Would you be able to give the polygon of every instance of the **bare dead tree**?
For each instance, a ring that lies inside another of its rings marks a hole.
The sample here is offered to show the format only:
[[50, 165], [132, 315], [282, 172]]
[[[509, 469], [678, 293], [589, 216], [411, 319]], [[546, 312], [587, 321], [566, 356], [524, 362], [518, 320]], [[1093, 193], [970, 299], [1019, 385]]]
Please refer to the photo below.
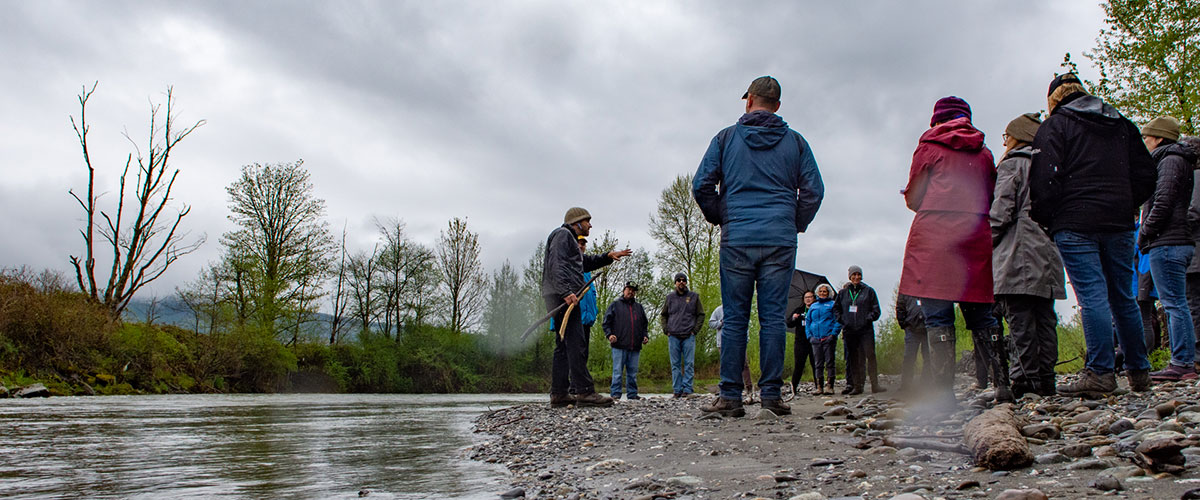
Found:
[[486, 305], [487, 281], [482, 268], [478, 235], [468, 230], [466, 219], [454, 218], [449, 221], [447, 230], [441, 233], [436, 251], [437, 261], [443, 287], [443, 293], [446, 300], [448, 326], [457, 334], [477, 326], [480, 322]]
[[336, 344], [345, 326], [346, 311], [349, 303], [349, 298], [347, 294], [347, 274], [348, 270], [347, 263], [346, 229], [344, 224], [340, 247], [340, 258], [336, 274], [334, 290], [331, 296], [332, 302], [332, 307], [330, 325], [330, 345]]
[[[157, 279], [180, 257], [198, 249], [206, 239], [204, 235], [190, 240], [187, 233], [180, 231], [180, 223], [191, 210], [185, 203], [176, 211], [170, 210], [171, 192], [179, 172], [168, 167], [171, 154], [180, 141], [206, 122], [201, 120], [181, 129], [177, 128], [172, 87], [167, 87], [165, 117], [159, 122], [160, 104], [151, 103], [149, 138], [146, 152], [142, 151], [128, 133], [122, 134], [133, 146], [134, 152], [128, 155], [120, 178], [115, 214], [100, 209], [95, 180], [95, 168], [89, 151], [88, 136], [90, 128], [86, 120], [86, 104], [97, 87], [94, 83], [91, 89], [84, 87], [79, 96], [80, 114], [78, 122], [71, 116], [71, 123], [80, 143], [88, 175], [87, 195], [83, 199], [72, 190], [68, 191], [86, 213], [86, 226], [79, 231], [85, 242], [84, 257], [70, 256], [79, 289], [92, 299], [106, 306], [114, 318], [119, 317], [135, 294], [143, 287]], [[97, 281], [96, 256], [106, 250], [111, 250], [112, 258], [107, 281], [101, 289]], [[129, 171], [136, 159], [136, 181], [127, 182]], [[132, 189], [132, 196], [127, 207], [126, 189]], [[97, 232], [102, 242], [97, 249]]]

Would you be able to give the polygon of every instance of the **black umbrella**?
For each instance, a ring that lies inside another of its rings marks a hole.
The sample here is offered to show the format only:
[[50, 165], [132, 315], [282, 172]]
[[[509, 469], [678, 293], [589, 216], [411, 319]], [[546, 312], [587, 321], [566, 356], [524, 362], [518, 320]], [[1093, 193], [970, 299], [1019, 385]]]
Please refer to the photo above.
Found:
[[790, 289], [787, 308], [785, 314], [790, 315], [792, 311], [803, 303], [803, 297], [806, 292], [810, 291], [814, 291], [819, 284], [832, 284], [825, 276], [797, 269], [793, 273]]

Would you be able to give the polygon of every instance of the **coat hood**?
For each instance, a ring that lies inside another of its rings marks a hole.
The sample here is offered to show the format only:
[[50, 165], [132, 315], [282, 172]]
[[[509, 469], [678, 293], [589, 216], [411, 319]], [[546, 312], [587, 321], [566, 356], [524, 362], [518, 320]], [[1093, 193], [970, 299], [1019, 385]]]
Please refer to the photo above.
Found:
[[1197, 159], [1200, 154], [1192, 145], [1184, 142], [1177, 142], [1156, 148], [1151, 154], [1156, 162], [1160, 162], [1169, 155], [1174, 155], [1182, 157], [1186, 162], [1195, 168], [1200, 165], [1197, 165]]
[[1053, 113], [1062, 112], [1073, 115], [1085, 120], [1108, 124], [1125, 119], [1118, 110], [1097, 97], [1087, 94], [1078, 94], [1078, 98], [1069, 96], [1067, 101], [1062, 103], [1055, 109]]
[[1195, 163], [1196, 168], [1200, 170], [1200, 137], [1194, 136], [1185, 136], [1180, 138], [1179, 143], [1190, 147], [1197, 155]]
[[1006, 153], [1002, 160], [1006, 160], [1010, 158], [1017, 157], [1031, 158], [1033, 154], [1033, 149], [1031, 145], [1025, 145], [1009, 151]]
[[936, 125], [921, 135], [920, 142], [937, 143], [954, 150], [967, 151], [978, 151], [984, 147], [984, 134], [973, 126], [966, 117], [955, 119]]
[[744, 114], [739, 120], [735, 129], [738, 136], [752, 149], [759, 150], [772, 149], [789, 131], [787, 124], [782, 118], [775, 114], [760, 110]]

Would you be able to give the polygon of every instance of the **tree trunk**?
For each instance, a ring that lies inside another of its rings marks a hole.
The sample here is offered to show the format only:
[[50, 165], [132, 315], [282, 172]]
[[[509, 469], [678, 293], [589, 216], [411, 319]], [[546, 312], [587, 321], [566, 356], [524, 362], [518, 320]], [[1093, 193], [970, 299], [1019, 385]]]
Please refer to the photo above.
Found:
[[988, 468], [990, 470], [1011, 470], [1026, 467], [1033, 463], [1034, 457], [1025, 439], [1021, 434], [1019, 423], [1009, 405], [1002, 405], [986, 411], [972, 419], [964, 426], [964, 442], [970, 451], [976, 465]]

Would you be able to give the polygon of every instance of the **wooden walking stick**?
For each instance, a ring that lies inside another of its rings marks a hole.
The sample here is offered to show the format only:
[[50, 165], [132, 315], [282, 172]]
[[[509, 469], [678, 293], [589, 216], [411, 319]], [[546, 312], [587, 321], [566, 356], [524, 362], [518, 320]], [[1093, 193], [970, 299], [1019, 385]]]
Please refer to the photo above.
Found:
[[[520, 339], [523, 343], [529, 335], [540, 326], [554, 317], [563, 307], [568, 305], [564, 302], [550, 311], [524, 331]], [[608, 271], [604, 271], [595, 274], [584, 286], [583, 288], [576, 293], [576, 297], [581, 297], [598, 277]], [[565, 318], [569, 317], [570, 311], [563, 317]], [[561, 339], [562, 334], [559, 335]]]

